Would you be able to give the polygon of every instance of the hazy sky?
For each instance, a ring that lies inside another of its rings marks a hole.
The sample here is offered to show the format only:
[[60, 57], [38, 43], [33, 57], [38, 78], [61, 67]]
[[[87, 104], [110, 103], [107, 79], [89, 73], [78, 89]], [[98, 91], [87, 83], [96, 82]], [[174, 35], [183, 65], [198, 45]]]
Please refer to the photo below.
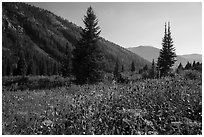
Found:
[[180, 55], [183, 54], [199, 53], [200, 55], [202, 52], [202, 4], [197, 2], [197, 3], [188, 2], [184, 3], [180, 3], [176, 2], [172, 3], [150, 2], [143, 3], [135, 2], [128, 2], [118, 3], [114, 2], [110, 3], [104, 2], [100, 2], [92, 3], [88, 2], [84, 3], [80, 2], [75, 3], [73, 2], [59, 2], [45, 3], [42, 2], [38, 3], [33, 3], [31, 4], [41, 8], [46, 9], [78, 25], [84, 27], [83, 21], [82, 20], [85, 14], [88, 7], [92, 6], [97, 17], [99, 21], [99, 25], [102, 29], [101, 34], [102, 37], [115, 43], [126, 48], [129, 47], [135, 47], [141, 45], [150, 45], [159, 48], [163, 47], [161, 45], [162, 39], [164, 35], [164, 26], [165, 22], [170, 21], [171, 25], [171, 31], [174, 42], [174, 45], [176, 49], [176, 53]]

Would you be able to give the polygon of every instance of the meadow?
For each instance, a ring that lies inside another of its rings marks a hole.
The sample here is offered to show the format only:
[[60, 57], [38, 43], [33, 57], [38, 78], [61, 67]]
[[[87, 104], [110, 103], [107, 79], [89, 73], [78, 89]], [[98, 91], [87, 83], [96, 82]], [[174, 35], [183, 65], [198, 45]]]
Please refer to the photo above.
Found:
[[[202, 134], [202, 79], [201, 74], [192, 76], [192, 73], [187, 73], [184, 75], [176, 75], [173, 77], [165, 77], [158, 79], [142, 79], [132, 82], [124, 84], [122, 83], [102, 82], [95, 85], [85, 85], [65, 84], [47, 89], [42, 87], [37, 89], [33, 88], [28, 89], [24, 88], [19, 89], [18, 84], [14, 86], [9, 85], [3, 86], [14, 78], [3, 78], [2, 103], [2, 134], [48, 134], [63, 135], [61, 134], [82, 135], [86, 134], [91, 135], [123, 135], [171, 135]], [[59, 79], [61, 78], [53, 78], [52, 83], [55, 79]], [[37, 84], [42, 83], [42, 80]]]

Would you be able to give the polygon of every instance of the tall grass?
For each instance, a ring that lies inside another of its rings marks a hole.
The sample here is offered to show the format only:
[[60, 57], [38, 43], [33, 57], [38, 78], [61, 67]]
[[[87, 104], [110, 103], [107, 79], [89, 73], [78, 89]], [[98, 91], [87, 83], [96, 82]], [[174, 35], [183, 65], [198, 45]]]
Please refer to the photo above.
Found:
[[65, 87], [40, 90], [29, 90], [15, 91], [3, 90], [2, 97], [3, 101], [2, 108], [2, 120], [3, 134], [72, 134], [80, 135], [87, 134], [110, 135], [154, 134], [201, 134], [202, 130], [202, 93], [201, 89], [202, 85], [200, 79], [186, 79], [180, 76], [173, 78], [168, 77], [160, 79], [147, 79], [142, 81], [138, 81], [130, 84], [119, 84], [109, 85], [102, 83], [95, 85], [85, 85], [81, 86], [77, 85], [73, 85], [69, 87]]

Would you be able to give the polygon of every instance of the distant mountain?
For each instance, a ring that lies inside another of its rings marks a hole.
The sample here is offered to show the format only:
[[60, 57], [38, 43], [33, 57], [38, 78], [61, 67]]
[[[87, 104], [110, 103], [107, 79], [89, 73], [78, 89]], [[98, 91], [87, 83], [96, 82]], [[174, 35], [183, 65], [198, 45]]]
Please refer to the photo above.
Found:
[[[155, 61], [157, 61], [159, 55], [160, 49], [150, 46], [140, 46], [136, 47], [132, 47], [127, 49], [134, 53], [138, 55], [151, 62], [154, 58]], [[177, 55], [176, 61], [177, 60], [174, 66], [178, 66], [181, 62], [183, 66], [187, 64], [188, 60], [189, 62], [193, 62], [195, 59], [196, 63], [197, 61], [202, 62], [202, 56], [199, 54], [191, 54], [187, 55]]]
[[142, 57], [151, 62], [152, 62], [153, 58], [155, 60], [157, 60], [160, 50], [157, 48], [150, 46], [140, 46], [136, 47], [132, 47], [127, 49], [134, 53]]
[[181, 55], [182, 57], [192, 62], [195, 60], [195, 61], [202, 62], [202, 55], [200, 54], [187, 54], [185, 55]]
[[[2, 65], [3, 75], [12, 75], [16, 68], [19, 57], [18, 53], [19, 49], [23, 49], [23, 53], [25, 54], [25, 58], [28, 66], [28, 70], [27, 74], [40, 75], [49, 75], [58, 74], [60, 69], [60, 63], [64, 56], [66, 47], [70, 50], [70, 55], [81, 37], [82, 28], [72, 23], [65, 19], [54, 14], [49, 11], [33, 6], [23, 3], [11, 3], [3, 2], [2, 5]], [[122, 47], [107, 40], [101, 37], [97, 44], [100, 46], [105, 57], [105, 70], [109, 72], [113, 71], [115, 63], [118, 57], [121, 66], [123, 64], [126, 70], [128, 70], [132, 61], [134, 61], [136, 66], [136, 71], [146, 65], [150, 65], [150, 62], [139, 56]], [[99, 23], [100, 26], [100, 20]]]

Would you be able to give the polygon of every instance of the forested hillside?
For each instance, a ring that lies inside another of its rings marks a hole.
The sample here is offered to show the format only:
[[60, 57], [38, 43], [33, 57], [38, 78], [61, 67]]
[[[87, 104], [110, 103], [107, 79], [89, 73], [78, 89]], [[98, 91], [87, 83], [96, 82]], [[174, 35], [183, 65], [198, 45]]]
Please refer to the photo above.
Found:
[[[53, 75], [60, 74], [60, 66], [66, 51], [68, 49], [71, 59], [72, 55], [72, 51], [78, 43], [79, 39], [81, 38], [81, 34], [82, 28], [59, 16], [55, 15], [49, 11], [45, 10], [23, 3], [7, 3], [3, 2], [2, 7], [2, 65], [3, 75], [18, 75], [19, 63], [21, 59], [21, 56], [25, 57], [26, 67], [27, 65], [26, 75]], [[126, 70], [130, 70], [130, 65], [133, 61], [135, 62], [136, 70], [138, 70], [146, 65], [150, 64], [148, 61], [137, 55], [101, 37], [97, 44], [99, 45], [102, 50], [105, 57], [105, 70], [108, 72], [112, 72], [117, 58], [119, 59], [120, 65], [124, 65]], [[106, 28], [101, 28], [102, 30]]]

